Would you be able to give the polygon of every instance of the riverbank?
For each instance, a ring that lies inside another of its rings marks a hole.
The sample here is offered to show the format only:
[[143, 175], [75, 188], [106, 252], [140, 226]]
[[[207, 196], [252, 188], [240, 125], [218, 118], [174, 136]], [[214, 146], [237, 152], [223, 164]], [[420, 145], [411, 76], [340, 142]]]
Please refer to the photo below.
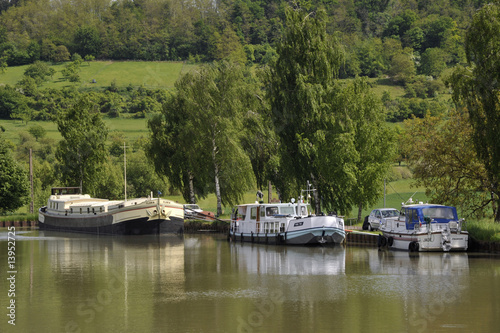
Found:
[[[226, 234], [229, 230], [229, 222], [223, 221], [222, 220], [210, 222], [199, 220], [186, 220], [184, 224], [184, 232], [187, 234], [211, 233]], [[378, 242], [378, 234], [375, 232], [367, 232], [360, 230], [361, 228], [357, 226], [351, 226], [347, 229], [346, 240], [346, 244], [372, 246], [377, 246]], [[476, 239], [473, 235], [470, 235], [469, 240], [469, 251], [474, 252], [500, 253], [500, 242], [485, 241]], [[38, 227], [38, 222], [31, 220], [18, 220], [16, 221], [0, 221], [0, 228], [6, 228], [10, 227], [23, 228]]]

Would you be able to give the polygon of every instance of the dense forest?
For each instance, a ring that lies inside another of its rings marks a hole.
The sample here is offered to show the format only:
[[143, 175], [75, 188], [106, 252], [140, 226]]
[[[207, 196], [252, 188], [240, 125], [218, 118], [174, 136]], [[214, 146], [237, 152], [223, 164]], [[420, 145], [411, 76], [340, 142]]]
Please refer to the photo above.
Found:
[[[0, 118], [12, 118], [49, 120], [56, 112], [50, 106], [54, 100], [62, 100], [72, 91], [47, 91], [44, 97], [37, 94], [37, 87], [54, 74], [44, 63], [67, 63], [63, 75], [70, 82], [79, 82], [78, 67], [84, 60], [102, 59], [115, 60], [179, 60], [195, 62], [209, 62], [223, 60], [249, 65], [264, 65], [276, 58], [276, 44], [285, 25], [285, 8], [289, 1], [277, 1], [228, 0], [222, 1], [132, 0], [34, 1], [3, 1], [0, 6], [0, 71], [5, 71], [10, 66], [36, 64], [15, 87], [0, 87], [4, 102], [0, 103]], [[383, 97], [387, 121], [401, 121], [413, 115], [423, 117], [426, 113], [441, 114], [450, 109], [450, 103], [438, 96], [446, 90], [442, 75], [455, 65], [465, 62], [464, 41], [465, 33], [473, 14], [485, 1], [479, 0], [402, 1], [376, 0], [353, 1], [349, 0], [299, 1], [301, 7], [311, 13], [323, 8], [327, 15], [325, 25], [326, 33], [337, 38], [343, 47], [346, 57], [339, 71], [340, 79], [361, 76], [384, 79], [387, 83], [404, 87], [406, 95], [396, 97], [386, 93]], [[127, 99], [131, 88], [121, 97], [110, 95], [96, 97], [104, 112], [110, 111], [116, 115], [121, 111], [133, 113], [146, 111], [140, 105], [122, 105], [123, 98]]]
[[[0, 119], [49, 120], [56, 121], [64, 140], [57, 144], [45, 138], [43, 132], [35, 126], [21, 136], [18, 147], [0, 140], [4, 157], [12, 164], [8, 150], [17, 151], [17, 160], [26, 159], [25, 148], [36, 145], [38, 156], [34, 172], [39, 175], [59, 175], [67, 183], [78, 181], [96, 196], [119, 197], [121, 178], [117, 162], [122, 153], [123, 137], [110, 137], [100, 118], [103, 114], [114, 117], [127, 113], [134, 117], [148, 117], [151, 139], [134, 143], [132, 159], [136, 161], [137, 178], [129, 177], [139, 195], [151, 184], [180, 189], [187, 202], [214, 192], [218, 195], [218, 214], [222, 204], [232, 204], [241, 197], [241, 191], [256, 185], [261, 189], [270, 178], [283, 195], [310, 178], [322, 194], [313, 199], [317, 205], [325, 197], [328, 207], [347, 212], [353, 207], [369, 204], [380, 194], [379, 186], [395, 156], [406, 157], [425, 185], [446, 191], [451, 187], [432, 183], [434, 179], [461, 180], [462, 176], [429, 174], [432, 168], [420, 168], [424, 155], [407, 156], [418, 147], [393, 146], [397, 133], [390, 135], [383, 125], [384, 121], [400, 122], [413, 116], [424, 119], [422, 140], [442, 139], [439, 132], [430, 138], [431, 126], [438, 123], [446, 129], [454, 107], [467, 104], [470, 111], [481, 108], [474, 97], [466, 97], [473, 83], [460, 73], [462, 66], [473, 65], [478, 54], [466, 46], [475, 44], [467, 33], [486, 1], [461, 0], [417, 1], [366, 0], [270, 1], [84, 0], [0, 1], [0, 73], [14, 66], [28, 65], [23, 78], [14, 86], [0, 85]], [[112, 84], [103, 91], [80, 91], [72, 82], [80, 82], [79, 67], [96, 60], [169, 61], [213, 64], [180, 79], [174, 92], [131, 84], [125, 88]], [[485, 128], [472, 111], [470, 121], [460, 112], [460, 132], [471, 133], [464, 144], [471, 158], [482, 165], [476, 178], [456, 186], [457, 191], [446, 199], [480, 215], [490, 203], [497, 218], [498, 184], [495, 153], [480, 149], [491, 135], [478, 135], [470, 128]], [[404, 96], [395, 97], [385, 90], [380, 101], [375, 97], [366, 78], [377, 78], [378, 82], [404, 88]], [[81, 170], [70, 170], [73, 163], [64, 160], [74, 152], [88, 155], [89, 160], [99, 160], [84, 176]], [[62, 75], [69, 85], [60, 90], [44, 88], [43, 84], [55, 74], [51, 64], [65, 63]], [[54, 181], [54, 177], [36, 177], [36, 186], [40, 199]], [[71, 131], [73, 118], [92, 125], [85, 134]], [[156, 175], [149, 179], [140, 179], [145, 167], [169, 178], [169, 185]], [[212, 171], [199, 161], [211, 150]], [[481, 41], [475, 47], [489, 55], [488, 41]], [[462, 193], [485, 193], [472, 203]], [[496, 28], [484, 27], [476, 21], [479, 33], [491, 30], [494, 37]], [[101, 136], [99, 146], [91, 147], [89, 137]], [[174, 156], [179, 163], [165, 166], [163, 160]], [[439, 143], [453, 151], [451, 139]], [[486, 66], [479, 75], [498, 72]], [[207, 130], [204, 140], [194, 140], [203, 130]], [[444, 92], [453, 94], [453, 100], [441, 97]], [[343, 163], [333, 163], [329, 156], [340, 158]], [[245, 184], [235, 182], [244, 172]], [[496, 106], [496, 97], [483, 102]], [[378, 160], [383, 150], [388, 159]]]
[[[276, 0], [209, 0], [189, 1], [167, 0], [84, 0], [80, 1], [62, 0], [37, 0], [11, 1], [1, 0], [0, 54], [9, 66], [32, 63], [37, 60], [50, 61], [69, 60], [68, 54], [78, 53], [82, 57], [91, 55], [98, 59], [131, 60], [189, 60], [210, 61], [228, 58], [243, 63], [266, 63], [274, 54], [275, 43], [279, 39], [284, 23], [284, 9], [288, 1]], [[342, 74], [350, 77], [356, 75], [376, 76], [389, 73], [402, 54], [408, 56], [416, 66], [417, 72], [426, 75], [438, 76], [445, 66], [451, 66], [464, 60], [463, 44], [465, 31], [474, 13], [486, 0], [440, 0], [436, 1], [388, 0], [316, 0], [297, 2], [310, 13], [320, 8], [327, 12], [326, 31], [339, 36], [349, 55]]]

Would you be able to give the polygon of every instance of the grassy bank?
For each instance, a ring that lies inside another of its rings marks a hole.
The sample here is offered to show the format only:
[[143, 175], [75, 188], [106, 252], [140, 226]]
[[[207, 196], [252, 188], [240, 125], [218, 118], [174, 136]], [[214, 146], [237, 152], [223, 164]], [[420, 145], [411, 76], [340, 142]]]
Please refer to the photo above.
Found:
[[480, 220], [475, 220], [467, 221], [467, 229], [470, 235], [476, 239], [480, 241], [493, 242], [500, 242], [500, 223], [496, 223], [491, 219], [484, 219]]
[[0, 221], [4, 222], [7, 221], [17, 222], [18, 221], [37, 221], [38, 219], [38, 214], [19, 213], [16, 213], [12, 214], [0, 216]]

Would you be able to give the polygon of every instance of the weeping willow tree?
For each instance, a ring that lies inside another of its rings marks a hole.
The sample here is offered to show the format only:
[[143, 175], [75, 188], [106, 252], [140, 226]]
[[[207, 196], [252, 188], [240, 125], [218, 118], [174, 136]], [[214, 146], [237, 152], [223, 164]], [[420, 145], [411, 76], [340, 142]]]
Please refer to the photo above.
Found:
[[498, 137], [500, 130], [500, 45], [498, 36], [500, 36], [500, 3], [496, 1], [486, 5], [474, 15], [472, 23], [467, 32], [466, 41], [466, 54], [468, 63], [467, 67], [457, 67], [449, 81], [453, 89], [453, 99], [459, 108], [466, 108], [469, 116], [469, 121], [472, 127], [472, 137], [478, 158], [484, 165], [486, 171], [489, 196], [488, 204], [491, 204], [495, 221], [500, 223], [500, 209], [498, 203], [500, 192], [500, 141]]
[[300, 8], [287, 7], [286, 12], [286, 26], [282, 39], [277, 46], [278, 59], [271, 66], [267, 80], [272, 118], [276, 132], [281, 141], [280, 172], [280, 179], [274, 180], [285, 199], [298, 192], [309, 179], [317, 190], [314, 198], [317, 211], [320, 210], [320, 201], [324, 208], [347, 212], [355, 205], [373, 203], [381, 193], [384, 175], [392, 158], [393, 150], [389, 133], [383, 126], [384, 115], [380, 104], [370, 91], [366, 81], [357, 79], [349, 83], [343, 83], [338, 80], [339, 69], [344, 60], [344, 53], [339, 43], [331, 36], [326, 33], [326, 15], [324, 11], [309, 13]]
[[217, 197], [217, 215], [222, 214], [222, 205], [232, 205], [241, 200], [244, 192], [256, 185], [250, 159], [242, 147], [243, 123], [248, 108], [247, 99], [241, 97], [248, 95], [250, 85], [246, 84], [243, 67], [227, 62], [221, 62], [204, 66], [185, 75], [176, 82], [177, 95], [164, 106], [163, 113], [150, 123], [152, 145], [149, 154], [153, 159], [158, 171], [169, 178], [170, 183], [185, 187], [189, 184], [189, 177], [198, 180], [198, 184], [208, 184]]
[[101, 185], [98, 180], [98, 176], [101, 172], [107, 159], [108, 153], [105, 145], [109, 130], [103, 121], [99, 111], [91, 100], [87, 96], [83, 96], [74, 106], [67, 111], [59, 114], [56, 123], [63, 139], [59, 142], [56, 153], [56, 158], [58, 162], [57, 168], [62, 177], [62, 181], [66, 184], [72, 186], [79, 185], [82, 190], [88, 193], [94, 193]]

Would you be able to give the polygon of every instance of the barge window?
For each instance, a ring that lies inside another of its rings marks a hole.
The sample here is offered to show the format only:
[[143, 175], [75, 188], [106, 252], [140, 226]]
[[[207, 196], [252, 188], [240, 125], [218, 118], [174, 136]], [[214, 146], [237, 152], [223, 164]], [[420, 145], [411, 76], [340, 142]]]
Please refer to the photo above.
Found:
[[280, 230], [280, 232], [284, 232], [285, 230], [285, 223], [281, 223]]
[[278, 207], [267, 207], [266, 210], [266, 215], [269, 216], [273, 216], [278, 214]]
[[284, 215], [295, 215], [294, 212], [294, 208], [292, 207], [281, 207], [280, 209], [280, 213]]
[[454, 219], [454, 213], [452, 208], [448, 207], [437, 207], [433, 208], [426, 208], [422, 209], [424, 216], [429, 217], [432, 219]]
[[80, 214], [82, 214], [82, 208], [80, 208]]
[[419, 222], [419, 220], [417, 210], [413, 209], [410, 209], [406, 211], [407, 222], [408, 221], [410, 223], [415, 222]]
[[251, 210], [251, 215], [250, 219], [255, 220], [256, 220], [257, 214], [257, 207], [252, 207]]

